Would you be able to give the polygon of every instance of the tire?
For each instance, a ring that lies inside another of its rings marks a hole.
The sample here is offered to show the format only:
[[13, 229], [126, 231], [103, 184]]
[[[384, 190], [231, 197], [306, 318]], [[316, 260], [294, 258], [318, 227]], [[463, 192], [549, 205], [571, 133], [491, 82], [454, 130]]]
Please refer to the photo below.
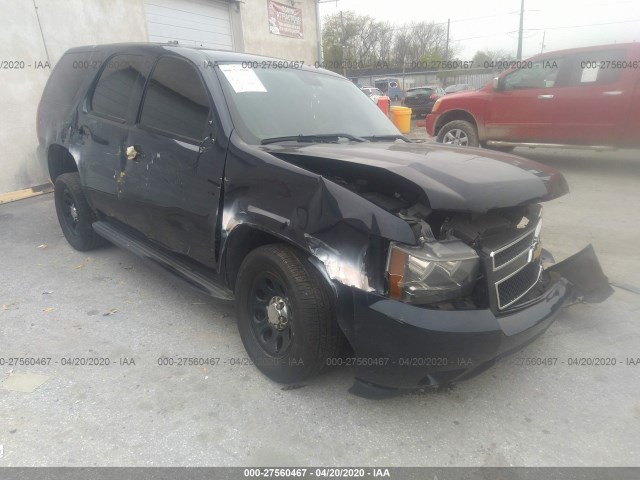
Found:
[[79, 173], [62, 173], [56, 178], [54, 190], [56, 212], [63, 233], [70, 245], [76, 250], [85, 251], [94, 249], [107, 243], [103, 238], [96, 234], [92, 227], [93, 222], [97, 219], [87, 202], [81, 187]]
[[469, 122], [461, 120], [454, 120], [444, 125], [438, 133], [436, 141], [440, 143], [456, 145], [461, 146], [478, 147], [479, 145], [478, 135], [475, 126]]
[[[324, 278], [302, 253], [290, 246], [283, 244], [271, 244], [254, 249], [242, 262], [236, 283], [236, 318], [240, 335], [248, 355], [261, 372], [274, 381], [281, 383], [296, 383], [318, 374], [326, 368], [330, 359], [339, 357], [344, 350], [345, 339], [336, 322], [333, 296]], [[274, 321], [283, 321], [277, 325]]]

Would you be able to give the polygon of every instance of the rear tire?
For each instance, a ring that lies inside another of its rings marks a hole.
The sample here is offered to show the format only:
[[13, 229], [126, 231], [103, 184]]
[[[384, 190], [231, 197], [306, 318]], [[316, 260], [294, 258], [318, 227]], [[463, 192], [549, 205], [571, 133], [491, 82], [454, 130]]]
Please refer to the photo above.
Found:
[[475, 126], [469, 122], [461, 120], [454, 120], [444, 125], [439, 131], [436, 140], [437, 142], [452, 145], [461, 146], [478, 147], [479, 145], [478, 135]]
[[64, 235], [71, 246], [76, 250], [85, 251], [94, 249], [107, 243], [103, 238], [96, 234], [92, 227], [92, 223], [96, 221], [95, 215], [88, 204], [82, 189], [79, 174], [76, 172], [60, 174], [55, 180], [54, 195], [57, 216]]
[[333, 296], [324, 278], [308, 260], [304, 254], [292, 247], [284, 244], [271, 244], [254, 249], [242, 262], [236, 283], [236, 318], [240, 335], [248, 355], [261, 372], [274, 381], [282, 383], [296, 383], [318, 374], [330, 364], [330, 359], [340, 356], [344, 349], [345, 339], [336, 322]]

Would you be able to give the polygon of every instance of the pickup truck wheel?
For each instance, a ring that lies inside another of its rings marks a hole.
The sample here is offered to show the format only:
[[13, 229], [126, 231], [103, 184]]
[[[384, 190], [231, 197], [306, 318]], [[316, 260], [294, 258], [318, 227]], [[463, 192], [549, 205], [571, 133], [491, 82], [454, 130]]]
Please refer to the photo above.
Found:
[[247, 352], [254, 364], [268, 377], [280, 383], [295, 383], [320, 373], [329, 364], [328, 360], [341, 354], [344, 338], [335, 319], [335, 309], [327, 282], [302, 253], [292, 247], [282, 244], [271, 244], [254, 249], [243, 261], [236, 282], [236, 318], [241, 338]]
[[56, 179], [54, 189], [54, 197], [57, 216], [64, 235], [71, 246], [77, 250], [84, 251], [94, 249], [105, 244], [106, 240], [96, 234], [92, 227], [96, 217], [88, 204], [81, 187], [79, 173], [66, 173], [59, 175]]
[[479, 145], [478, 135], [475, 126], [469, 122], [461, 120], [456, 120], [448, 123], [443, 126], [438, 133], [436, 140], [440, 143], [462, 146], [478, 147]]

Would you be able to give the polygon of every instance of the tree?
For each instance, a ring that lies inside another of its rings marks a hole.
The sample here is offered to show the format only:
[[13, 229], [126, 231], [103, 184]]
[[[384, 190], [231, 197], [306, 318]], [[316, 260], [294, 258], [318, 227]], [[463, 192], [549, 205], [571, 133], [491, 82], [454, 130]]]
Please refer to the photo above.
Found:
[[[323, 50], [326, 65], [342, 74], [344, 70], [359, 67], [375, 66], [380, 64], [393, 65], [397, 67], [427, 65], [434, 60], [443, 61], [446, 48], [446, 27], [432, 22], [413, 22], [398, 26], [376, 20], [369, 16], [357, 14], [351, 11], [335, 13], [324, 18], [323, 27]], [[449, 59], [456, 54], [450, 42], [449, 51]]]
[[478, 50], [474, 56], [473, 61], [474, 67], [479, 68], [492, 68], [492, 65], [494, 65], [515, 60], [515, 57], [511, 54], [504, 50], [492, 50], [487, 49], [483, 50]]

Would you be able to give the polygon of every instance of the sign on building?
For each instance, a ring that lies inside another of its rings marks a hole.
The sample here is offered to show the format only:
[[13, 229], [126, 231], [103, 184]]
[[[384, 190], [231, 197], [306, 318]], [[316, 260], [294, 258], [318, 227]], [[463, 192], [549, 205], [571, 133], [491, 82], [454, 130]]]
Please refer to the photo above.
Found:
[[269, 31], [273, 34], [297, 38], [303, 38], [302, 9], [279, 3], [272, 0], [268, 0]]

